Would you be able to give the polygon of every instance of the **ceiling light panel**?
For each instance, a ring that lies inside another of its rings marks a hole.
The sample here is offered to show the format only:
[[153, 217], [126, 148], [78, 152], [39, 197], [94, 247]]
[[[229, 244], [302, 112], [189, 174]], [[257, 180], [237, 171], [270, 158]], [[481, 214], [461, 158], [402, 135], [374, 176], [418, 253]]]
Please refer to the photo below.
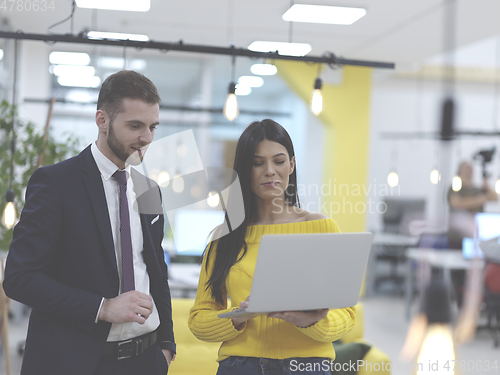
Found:
[[151, 4], [150, 0], [76, 0], [77, 6], [81, 8], [102, 9], [110, 10], [129, 11], [146, 12], [150, 10], [150, 6]]
[[304, 56], [311, 51], [312, 48], [310, 44], [302, 43], [288, 43], [284, 42], [262, 41], [254, 41], [247, 49], [258, 52], [274, 52], [278, 51], [279, 55], [300, 56]]
[[258, 75], [269, 76], [274, 75], [277, 73], [277, 69], [275, 65], [271, 64], [253, 64], [250, 69], [250, 70], [253, 74]]
[[345, 25], [350, 25], [366, 15], [366, 10], [363, 8], [342, 7], [332, 6], [314, 5], [306, 4], [295, 4], [283, 14], [282, 18], [286, 21], [297, 22], [316, 23]]
[[93, 77], [95, 74], [95, 68], [92, 66], [88, 66], [66, 65], [55, 65], [50, 67], [50, 72], [57, 76], [70, 76], [89, 77]]
[[61, 86], [78, 87], [96, 88], [100, 85], [101, 81], [98, 76], [90, 77], [67, 76], [60, 76], [57, 81]]
[[238, 84], [243, 86], [254, 87], [259, 87], [263, 86], [264, 82], [264, 81], [261, 77], [255, 76], [242, 76], [238, 78]]
[[113, 32], [107, 32], [91, 31], [86, 34], [89, 39], [105, 39], [120, 40], [143, 41], [148, 41], [149, 39], [148, 35], [134, 34], [119, 33]]
[[115, 57], [99, 57], [98, 60], [98, 65], [103, 68], [114, 69], [123, 69], [124, 65], [124, 60], [123, 58]]
[[245, 96], [249, 95], [252, 91], [252, 90], [250, 87], [239, 84], [236, 85], [235, 95], [240, 96]]
[[62, 65], [88, 65], [90, 62], [90, 56], [86, 53], [62, 52], [52, 52], [49, 56], [49, 60], [51, 64]]
[[147, 65], [147, 64], [146, 60], [140, 59], [135, 59], [131, 61], [127, 64], [127, 65], [129, 69], [137, 71], [142, 71], [146, 69]]
[[[124, 64], [125, 60], [123, 58], [115, 57], [100, 57], [98, 60], [98, 65], [102, 68], [117, 70], [124, 69]], [[127, 62], [126, 68], [137, 71], [143, 71], [147, 66], [146, 60], [142, 59], [134, 59]]]

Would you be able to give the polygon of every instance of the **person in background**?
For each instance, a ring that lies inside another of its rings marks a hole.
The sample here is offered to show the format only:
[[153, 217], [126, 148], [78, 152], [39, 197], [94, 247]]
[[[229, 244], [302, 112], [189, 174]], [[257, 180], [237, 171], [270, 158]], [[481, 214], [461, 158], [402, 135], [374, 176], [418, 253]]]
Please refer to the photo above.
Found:
[[[260, 240], [265, 234], [341, 232], [334, 220], [318, 213], [311, 213], [299, 208], [299, 200], [297, 194], [297, 175], [294, 151], [291, 139], [285, 129], [274, 121], [268, 119], [250, 124], [241, 135], [237, 145], [234, 167], [240, 180], [245, 216], [243, 223], [228, 234], [212, 241], [207, 247], [204, 255], [195, 303], [191, 310], [188, 324], [194, 335], [201, 340], [213, 342], [222, 342], [217, 359], [219, 363], [218, 375], [233, 374], [289, 374], [292, 369], [294, 374], [303, 374], [300, 370], [335, 359], [335, 354], [332, 343], [352, 328], [356, 320], [355, 307], [309, 312], [292, 311], [271, 313], [266, 316], [225, 319], [218, 318], [217, 314], [247, 307]], [[307, 371], [306, 374], [329, 374], [329, 371]], [[228, 226], [227, 220], [218, 230]], [[228, 296], [232, 305], [228, 308]], [[232, 205], [230, 197], [227, 205]], [[307, 248], [303, 255], [307, 258]]]
[[[20, 220], [15, 228], [7, 260], [3, 287], [9, 297], [32, 307], [21, 374], [74, 375], [165, 375], [176, 351], [171, 314], [171, 300], [162, 245], [164, 223], [158, 186], [130, 166], [140, 164], [158, 126], [160, 97], [154, 84], [147, 77], [132, 71], [121, 71], [110, 76], [103, 82], [99, 95], [95, 117], [98, 130], [97, 140], [76, 156], [63, 162], [36, 170], [28, 183], [25, 204]], [[141, 201], [137, 192], [149, 184], [157, 191], [157, 201], [143, 203], [157, 206], [159, 215], [140, 213]], [[139, 212], [134, 208], [139, 203]]]
[[[473, 238], [475, 233], [475, 214], [484, 211], [484, 205], [489, 201], [498, 201], [498, 196], [495, 191], [490, 188], [487, 177], [483, 177], [483, 187], [477, 187], [473, 185], [473, 166], [468, 162], [464, 161], [459, 166], [457, 174], [462, 179], [462, 188], [455, 192], [451, 187], [448, 192], [448, 201], [450, 209], [450, 221], [448, 235], [448, 247], [451, 249], [462, 249], [462, 242], [464, 237]], [[458, 306], [462, 306], [466, 271], [464, 270], [452, 270], [452, 280], [454, 287]]]
[[482, 187], [480, 188], [473, 185], [473, 166], [468, 162], [465, 161], [460, 164], [457, 174], [462, 179], [462, 186], [460, 190], [456, 191], [450, 188], [448, 194], [448, 201], [450, 208], [450, 228], [448, 238], [450, 248], [457, 249], [462, 249], [462, 238], [468, 236], [473, 237], [470, 232], [470, 218], [473, 220], [476, 213], [484, 211], [484, 205], [489, 201], [498, 201], [498, 196], [495, 191], [490, 188], [487, 178], [484, 178]]

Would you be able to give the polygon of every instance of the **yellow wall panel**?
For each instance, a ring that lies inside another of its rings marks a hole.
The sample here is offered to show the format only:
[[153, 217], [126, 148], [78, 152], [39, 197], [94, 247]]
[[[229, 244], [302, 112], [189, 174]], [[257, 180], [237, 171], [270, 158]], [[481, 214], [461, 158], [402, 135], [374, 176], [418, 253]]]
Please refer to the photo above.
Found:
[[[324, 165], [323, 183], [328, 185], [322, 198], [325, 203], [323, 213], [335, 219], [343, 232], [355, 232], [364, 231], [366, 215], [370, 207], [367, 201], [367, 192], [370, 187], [368, 183], [369, 143], [369, 121], [371, 82], [371, 68], [347, 66], [342, 69], [342, 83], [338, 85], [323, 84], [323, 111], [318, 117], [325, 124]], [[316, 65], [310, 65], [300, 62], [279, 61], [275, 63], [280, 75], [293, 91], [309, 104], [318, 69]]]

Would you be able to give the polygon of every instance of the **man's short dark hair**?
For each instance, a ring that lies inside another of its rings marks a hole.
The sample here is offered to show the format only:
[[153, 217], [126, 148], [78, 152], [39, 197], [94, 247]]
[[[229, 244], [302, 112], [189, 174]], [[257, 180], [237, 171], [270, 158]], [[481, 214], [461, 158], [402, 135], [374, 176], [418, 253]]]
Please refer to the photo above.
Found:
[[109, 76], [103, 83], [100, 90], [97, 105], [97, 110], [102, 109], [108, 114], [111, 122], [119, 112], [123, 111], [122, 103], [124, 98], [133, 99], [137, 99], [145, 102], [149, 104], [158, 104], [161, 100], [157, 89], [150, 79], [139, 73], [129, 70], [123, 70]]

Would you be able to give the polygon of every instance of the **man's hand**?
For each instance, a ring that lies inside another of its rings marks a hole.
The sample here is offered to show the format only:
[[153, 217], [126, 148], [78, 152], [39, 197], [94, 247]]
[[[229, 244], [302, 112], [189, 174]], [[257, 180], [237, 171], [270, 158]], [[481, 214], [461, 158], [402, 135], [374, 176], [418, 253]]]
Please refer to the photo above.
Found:
[[321, 309], [323, 310], [307, 311], [295, 311], [277, 312], [269, 313], [267, 316], [270, 318], [274, 318], [281, 319], [297, 326], [298, 327], [305, 328], [311, 326], [316, 323], [320, 320], [327, 316], [329, 309]]
[[98, 319], [112, 323], [125, 323], [136, 322], [143, 325], [153, 311], [153, 303], [152, 299], [149, 295], [136, 291], [129, 291], [111, 299], [105, 299], [99, 313]]
[[169, 350], [163, 349], [162, 350], [162, 351], [166, 359], [169, 368], [170, 366], [171, 361], [175, 360], [176, 354]]

